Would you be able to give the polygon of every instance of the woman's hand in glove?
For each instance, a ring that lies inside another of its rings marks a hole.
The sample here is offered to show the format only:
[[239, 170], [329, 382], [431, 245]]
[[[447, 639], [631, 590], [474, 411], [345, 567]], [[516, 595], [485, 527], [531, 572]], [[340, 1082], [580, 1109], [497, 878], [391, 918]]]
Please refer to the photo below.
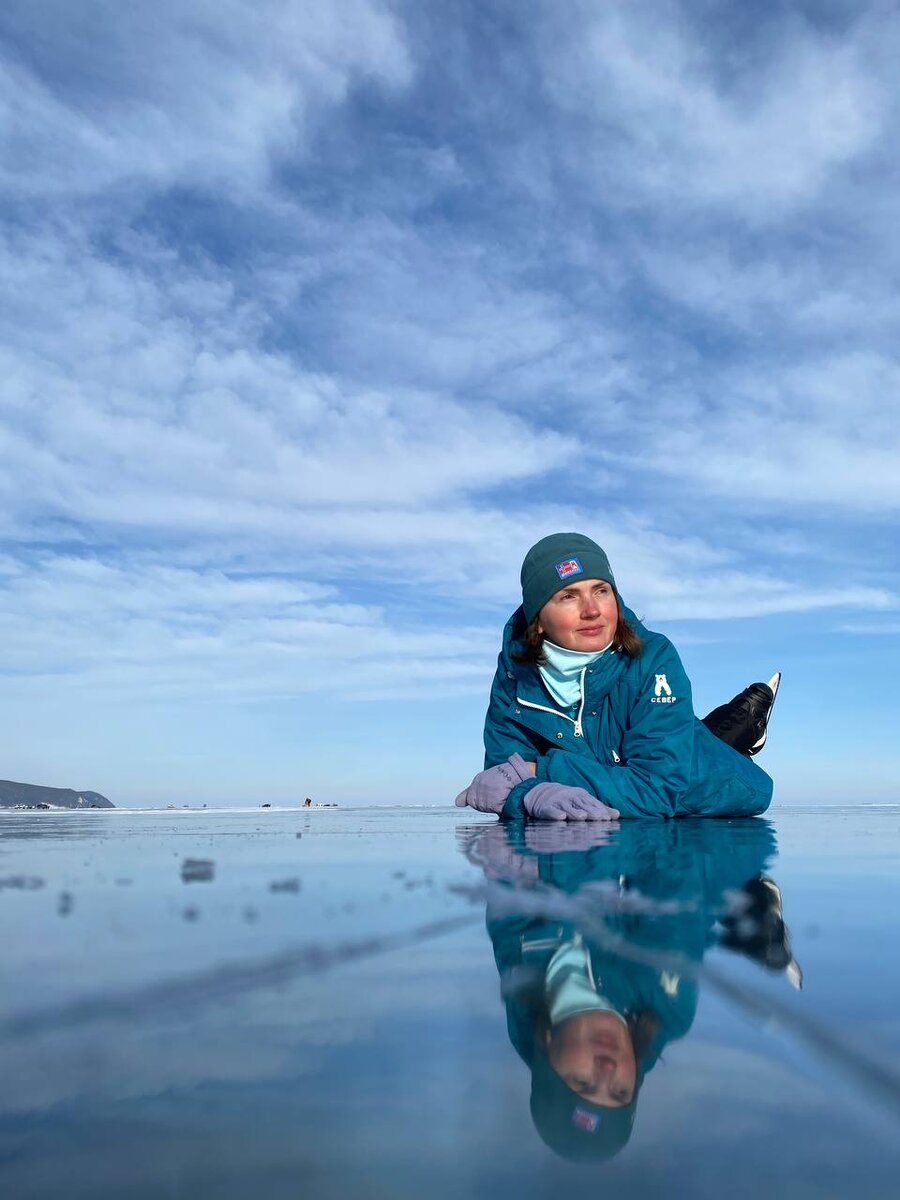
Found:
[[500, 813], [511, 790], [520, 782], [533, 778], [534, 770], [517, 754], [513, 754], [508, 760], [477, 774], [470, 785], [456, 797], [455, 804], [460, 807], [468, 806], [481, 812]]
[[550, 782], [538, 783], [523, 796], [523, 805], [526, 813], [536, 820], [586, 820], [607, 821], [618, 820], [619, 811], [605, 805], [584, 789]]

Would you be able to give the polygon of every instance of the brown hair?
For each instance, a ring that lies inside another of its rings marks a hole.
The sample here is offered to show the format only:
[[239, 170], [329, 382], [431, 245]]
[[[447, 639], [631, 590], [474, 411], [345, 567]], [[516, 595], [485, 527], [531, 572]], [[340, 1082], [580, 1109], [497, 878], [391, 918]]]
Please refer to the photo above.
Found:
[[[513, 661], [525, 665], [540, 666], [546, 662], [543, 650], [544, 634], [539, 631], [539, 614], [526, 628], [523, 640], [525, 648], [520, 652], [512, 655]], [[617, 595], [618, 622], [611, 648], [633, 659], [639, 657], [643, 650], [643, 643], [623, 614], [621, 602]]]

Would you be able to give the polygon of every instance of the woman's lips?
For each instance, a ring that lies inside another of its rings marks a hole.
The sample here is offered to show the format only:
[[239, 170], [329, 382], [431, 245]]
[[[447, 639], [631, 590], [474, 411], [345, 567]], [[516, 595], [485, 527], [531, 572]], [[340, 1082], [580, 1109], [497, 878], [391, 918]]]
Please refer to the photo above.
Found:
[[602, 627], [593, 626], [591, 627], [583, 627], [578, 630], [578, 632], [584, 635], [593, 636], [598, 635], [602, 633]]

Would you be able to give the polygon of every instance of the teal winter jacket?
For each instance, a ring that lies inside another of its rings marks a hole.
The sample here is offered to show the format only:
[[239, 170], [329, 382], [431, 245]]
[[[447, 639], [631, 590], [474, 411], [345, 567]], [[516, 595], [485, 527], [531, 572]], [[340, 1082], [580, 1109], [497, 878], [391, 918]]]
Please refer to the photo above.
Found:
[[[585, 851], [531, 852], [515, 826], [486, 828], [485, 835], [505, 835], [511, 851], [537, 864], [538, 878], [528, 888], [500, 880], [491, 891], [486, 920], [506, 1004], [508, 1037], [529, 1066], [533, 1058], [533, 998], [542, 994], [547, 963], [561, 942], [580, 929], [590, 950], [595, 979], [603, 981], [603, 993], [621, 1014], [651, 1010], [658, 1017], [659, 1030], [642, 1065], [642, 1075], [650, 1069], [667, 1042], [685, 1035], [693, 1023], [698, 1000], [698, 975], [694, 969], [672, 986], [672, 974], [681, 964], [698, 967], [708, 950], [719, 943], [719, 922], [729, 910], [729, 897], [769, 868], [778, 853], [774, 830], [767, 820], [712, 825], [697, 820], [670, 825], [648, 824], [623, 826], [609, 843]], [[584, 926], [567, 900], [592, 919]], [[616, 943], [624, 944], [632, 953], [620, 955]]]
[[694, 715], [690, 684], [675, 648], [665, 636], [645, 629], [627, 608], [624, 615], [644, 643], [643, 653], [634, 660], [621, 653], [604, 656], [584, 673], [582, 704], [568, 714], [548, 694], [535, 667], [514, 662], [513, 654], [521, 650], [526, 620], [520, 607], [507, 622], [485, 724], [485, 767], [496, 765], [516, 753], [537, 765], [536, 778], [518, 784], [509, 795], [501, 819], [525, 819], [523, 799], [529, 789], [545, 781], [581, 787], [619, 811], [622, 817], [747, 816], [763, 813], [771, 802], [773, 782], [759, 766], [714, 736]]

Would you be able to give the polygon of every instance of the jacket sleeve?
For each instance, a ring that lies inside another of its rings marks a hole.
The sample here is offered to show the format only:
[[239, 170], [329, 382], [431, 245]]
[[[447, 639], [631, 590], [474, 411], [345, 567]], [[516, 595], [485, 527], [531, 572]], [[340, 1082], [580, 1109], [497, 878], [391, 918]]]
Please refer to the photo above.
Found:
[[[672, 817], [681, 810], [680, 802], [690, 786], [694, 745], [694, 718], [690, 683], [676, 651], [668, 640], [661, 637], [645, 648], [635, 677], [622, 683], [632, 691], [620, 753], [621, 763], [603, 763], [589, 753], [577, 753], [551, 747], [537, 762], [536, 782], [549, 781], [583, 788], [620, 812], [623, 817], [645, 816]], [[506, 819], [522, 818], [521, 803], [528, 785], [519, 785], [511, 794], [503, 814]], [[656, 696], [658, 678], [665, 678]]]
[[485, 769], [506, 761], [513, 754], [518, 753], [527, 761], [533, 762], [540, 757], [541, 752], [536, 741], [532, 740], [527, 730], [515, 722], [510, 715], [515, 693], [515, 681], [509, 677], [501, 655], [491, 690], [490, 699], [484, 727]]

